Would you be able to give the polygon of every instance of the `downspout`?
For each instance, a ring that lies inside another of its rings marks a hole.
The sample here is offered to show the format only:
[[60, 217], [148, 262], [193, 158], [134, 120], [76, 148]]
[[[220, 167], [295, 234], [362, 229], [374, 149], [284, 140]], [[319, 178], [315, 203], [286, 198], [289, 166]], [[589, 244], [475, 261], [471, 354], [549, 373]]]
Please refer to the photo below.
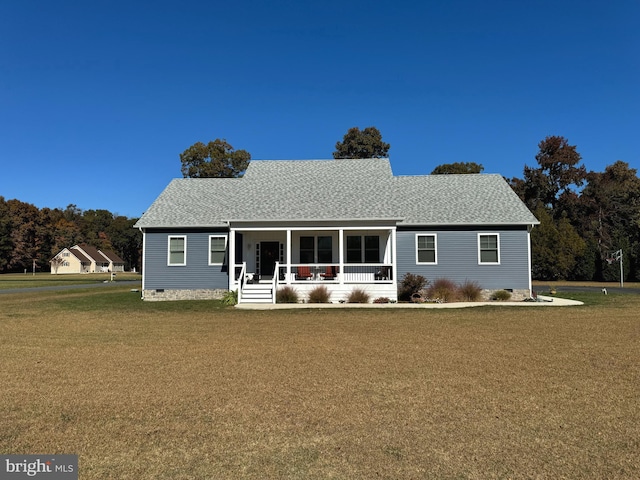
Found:
[[527, 241], [528, 253], [528, 274], [529, 294], [530, 298], [533, 298], [532, 281], [532, 265], [531, 232], [534, 228], [534, 224], [531, 224], [527, 229], [527, 237], [528, 243]]
[[143, 236], [142, 259], [141, 269], [142, 271], [142, 276], [141, 299], [145, 300], [144, 299], [145, 283], [146, 273], [146, 269], [144, 268], [146, 256], [146, 233], [142, 227], [138, 227]]

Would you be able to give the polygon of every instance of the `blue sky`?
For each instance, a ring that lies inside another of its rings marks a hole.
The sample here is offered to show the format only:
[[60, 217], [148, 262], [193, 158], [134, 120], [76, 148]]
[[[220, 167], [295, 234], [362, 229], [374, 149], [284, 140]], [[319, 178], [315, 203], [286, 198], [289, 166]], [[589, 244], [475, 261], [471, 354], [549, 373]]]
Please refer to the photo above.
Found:
[[23, 0], [0, 5], [0, 196], [52, 208], [75, 204], [82, 209], [106, 209], [121, 215], [138, 218], [172, 178], [181, 177], [179, 154], [195, 142], [224, 138], [237, 149], [248, 149], [254, 159], [327, 159], [350, 126], [376, 126], [390, 145], [390, 158], [395, 175], [428, 174], [439, 164], [470, 160], [484, 165], [485, 172], [522, 177], [524, 164], [534, 165], [538, 142], [548, 135], [562, 135], [578, 148], [587, 169], [600, 171], [618, 159], [640, 168], [640, 4], [637, 0], [603, 1], [402, 1], [194, 1], [172, 2]]

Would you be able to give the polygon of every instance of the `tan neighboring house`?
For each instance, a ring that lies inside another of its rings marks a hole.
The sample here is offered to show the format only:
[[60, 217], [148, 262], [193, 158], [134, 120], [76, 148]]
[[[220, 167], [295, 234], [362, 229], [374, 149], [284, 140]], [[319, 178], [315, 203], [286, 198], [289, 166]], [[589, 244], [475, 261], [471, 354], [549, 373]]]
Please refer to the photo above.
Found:
[[111, 251], [103, 251], [87, 245], [76, 245], [69, 248], [65, 248], [56, 255], [50, 260], [52, 274], [89, 273], [120, 272], [124, 272], [124, 261], [118, 255]]

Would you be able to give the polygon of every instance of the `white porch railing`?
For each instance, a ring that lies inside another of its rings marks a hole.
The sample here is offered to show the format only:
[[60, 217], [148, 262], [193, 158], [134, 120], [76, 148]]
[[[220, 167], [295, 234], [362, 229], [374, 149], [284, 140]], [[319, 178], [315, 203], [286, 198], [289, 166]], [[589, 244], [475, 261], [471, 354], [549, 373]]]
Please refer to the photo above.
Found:
[[358, 284], [395, 284], [393, 276], [393, 265], [381, 263], [369, 264], [281, 264], [276, 261], [273, 278], [259, 278], [248, 272], [246, 262], [234, 266], [233, 270], [235, 274], [234, 282], [238, 290], [238, 302], [242, 302], [243, 291], [248, 284], [267, 283], [271, 289], [273, 296], [273, 302], [275, 302], [275, 293], [280, 285], [311, 284], [315, 283], [331, 285]]
[[[316, 282], [327, 283], [393, 283], [393, 266], [389, 264], [375, 263], [377, 264], [291, 264], [288, 269], [286, 264], [279, 264], [276, 270], [279, 284], [286, 283], [286, 284]], [[287, 271], [290, 272], [287, 279]]]

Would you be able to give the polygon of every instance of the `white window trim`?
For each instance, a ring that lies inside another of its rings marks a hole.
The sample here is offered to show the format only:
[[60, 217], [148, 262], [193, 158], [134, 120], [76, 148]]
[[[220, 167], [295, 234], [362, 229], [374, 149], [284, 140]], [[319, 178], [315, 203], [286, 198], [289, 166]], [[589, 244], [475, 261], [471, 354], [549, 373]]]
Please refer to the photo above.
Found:
[[209, 241], [208, 245], [209, 249], [208, 258], [208, 265], [212, 266], [217, 265], [222, 265], [225, 263], [223, 262], [212, 262], [211, 253], [212, 253], [211, 248], [211, 243], [213, 238], [224, 238], [225, 243], [224, 244], [224, 250], [226, 255], [228, 243], [228, 236], [226, 235], [210, 235], [209, 237]]
[[[500, 233], [485, 232], [477, 234], [477, 240], [478, 262], [479, 265], [501, 265], [501, 250]], [[485, 262], [481, 261], [481, 249], [480, 240], [481, 236], [495, 236], [497, 239], [497, 255], [498, 259], [497, 262]]]
[[[167, 266], [186, 266], [187, 258], [187, 235], [169, 235], [167, 245]], [[184, 259], [183, 263], [171, 263], [171, 239], [175, 238], [182, 238], [184, 241]]]
[[[416, 265], [438, 265], [438, 241], [437, 234], [416, 233], [415, 237], [415, 241]], [[418, 246], [418, 237], [424, 237], [429, 236], [434, 237], [435, 262], [423, 262], [419, 261]]]

